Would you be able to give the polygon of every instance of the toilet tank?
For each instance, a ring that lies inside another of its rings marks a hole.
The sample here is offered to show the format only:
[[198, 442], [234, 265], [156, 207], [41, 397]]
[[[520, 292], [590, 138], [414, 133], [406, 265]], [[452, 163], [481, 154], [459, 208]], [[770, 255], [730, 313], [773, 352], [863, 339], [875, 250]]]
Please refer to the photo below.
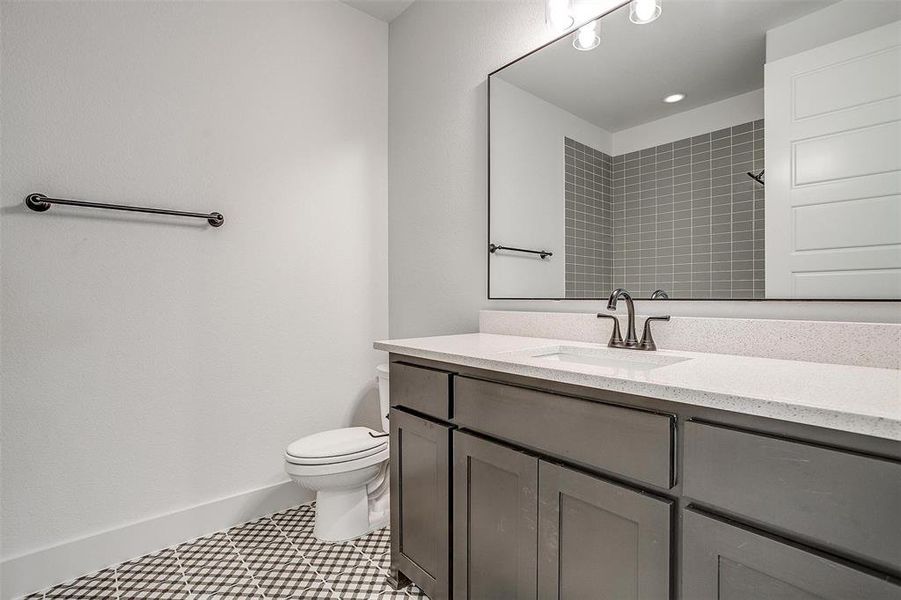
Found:
[[377, 366], [377, 375], [379, 395], [379, 407], [382, 429], [385, 433], [389, 432], [389, 425], [388, 416], [390, 404], [389, 397], [389, 364], [385, 363]]

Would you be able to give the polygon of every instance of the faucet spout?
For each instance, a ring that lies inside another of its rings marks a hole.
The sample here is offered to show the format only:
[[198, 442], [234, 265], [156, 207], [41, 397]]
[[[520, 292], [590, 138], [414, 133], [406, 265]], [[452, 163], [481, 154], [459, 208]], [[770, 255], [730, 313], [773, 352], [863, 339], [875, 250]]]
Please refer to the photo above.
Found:
[[609, 296], [607, 305], [607, 309], [611, 311], [615, 311], [617, 307], [618, 301], [621, 298], [625, 300], [627, 308], [628, 318], [627, 331], [626, 336], [622, 343], [625, 348], [637, 347], [638, 343], [635, 327], [635, 313], [633, 300], [629, 292], [622, 288], [616, 288]]

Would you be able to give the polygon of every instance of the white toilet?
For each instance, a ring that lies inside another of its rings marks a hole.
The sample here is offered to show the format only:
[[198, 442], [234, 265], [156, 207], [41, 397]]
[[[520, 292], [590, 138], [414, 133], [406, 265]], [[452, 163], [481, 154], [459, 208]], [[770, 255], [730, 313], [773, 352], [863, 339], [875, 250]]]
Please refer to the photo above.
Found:
[[390, 514], [388, 464], [389, 453], [388, 420], [389, 403], [388, 364], [377, 366], [380, 411], [382, 431], [375, 431], [366, 427], [351, 427], [325, 431], [302, 438], [290, 444], [285, 451], [286, 473], [302, 487], [316, 492], [315, 538], [325, 541], [344, 541], [354, 539], [387, 525]]

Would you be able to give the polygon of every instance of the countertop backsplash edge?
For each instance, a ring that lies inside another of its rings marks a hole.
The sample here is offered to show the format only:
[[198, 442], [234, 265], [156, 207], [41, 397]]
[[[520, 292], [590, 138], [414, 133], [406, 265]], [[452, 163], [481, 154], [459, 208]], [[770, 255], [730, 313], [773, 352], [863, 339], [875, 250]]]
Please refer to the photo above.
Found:
[[[737, 318], [673, 317], [670, 321], [653, 323], [653, 336], [659, 348], [664, 349], [748, 356], [858, 366], [901, 369], [901, 324]], [[485, 333], [603, 343], [609, 339], [612, 327], [608, 319], [600, 320], [594, 313], [549, 312], [498, 310], [480, 310], [478, 331]], [[636, 317], [636, 326], [640, 336], [645, 314]], [[621, 311], [617, 314], [624, 329], [627, 316]], [[665, 314], [664, 306], [658, 314]]]

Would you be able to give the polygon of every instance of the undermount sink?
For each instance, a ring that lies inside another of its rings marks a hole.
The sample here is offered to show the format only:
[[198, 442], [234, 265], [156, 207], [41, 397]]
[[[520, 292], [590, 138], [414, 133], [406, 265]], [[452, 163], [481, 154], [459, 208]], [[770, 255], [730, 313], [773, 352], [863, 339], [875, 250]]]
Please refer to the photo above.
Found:
[[691, 359], [687, 357], [671, 356], [625, 349], [592, 348], [557, 346], [537, 350], [532, 353], [532, 357], [550, 361], [608, 367], [612, 369], [619, 369], [647, 371], [680, 363]]

